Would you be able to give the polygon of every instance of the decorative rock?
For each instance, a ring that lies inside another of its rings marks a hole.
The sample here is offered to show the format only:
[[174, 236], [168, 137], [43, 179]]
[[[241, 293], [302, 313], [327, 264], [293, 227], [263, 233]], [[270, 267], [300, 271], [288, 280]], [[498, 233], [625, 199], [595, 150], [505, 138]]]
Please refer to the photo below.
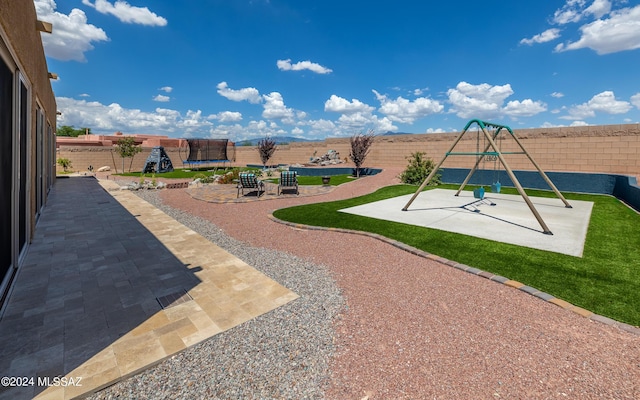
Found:
[[138, 191], [137, 195], [155, 205], [170, 216], [300, 295], [298, 299], [274, 310], [237, 326], [189, 348], [149, 369], [94, 394], [92, 399], [141, 398], [164, 398], [269, 399], [274, 398], [297, 399], [325, 399], [323, 391], [330, 376], [329, 365], [336, 347], [333, 321], [347, 308], [340, 291], [327, 268], [283, 252], [250, 246], [229, 236], [221, 229], [208, 221], [183, 211], [164, 206], [155, 191]]
[[109, 171], [111, 170], [110, 166], [104, 166], [99, 168], [98, 167], [97, 172], [104, 172]]

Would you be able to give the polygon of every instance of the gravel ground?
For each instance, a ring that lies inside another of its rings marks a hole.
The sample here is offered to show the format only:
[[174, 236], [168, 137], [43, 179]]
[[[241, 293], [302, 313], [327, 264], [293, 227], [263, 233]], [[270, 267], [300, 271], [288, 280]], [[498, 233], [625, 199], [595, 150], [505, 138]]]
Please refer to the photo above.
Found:
[[[281, 275], [265, 272], [315, 305], [315, 310], [293, 323], [280, 313], [291, 315], [288, 306], [239, 327], [261, 338], [272, 330], [301, 348], [317, 346], [299, 327], [333, 320], [333, 332], [328, 324], [322, 363], [313, 358], [307, 362], [330, 365], [319, 377], [298, 375], [309, 383], [306, 396], [331, 399], [565, 399], [640, 399], [640, 337], [577, 315], [520, 291], [408, 253], [373, 238], [330, 231], [307, 231], [272, 222], [267, 216], [275, 209], [292, 205], [357, 196], [395, 182], [398, 171], [386, 170], [380, 174], [342, 185], [323, 197], [282, 199], [239, 204], [209, 204], [191, 199], [184, 190], [166, 190], [159, 193], [162, 203], [212, 222], [228, 235], [257, 249], [266, 248], [308, 264], [310, 269], [322, 272], [327, 284], [305, 279], [301, 282], [290, 276], [291, 268], [284, 268]], [[175, 381], [189, 397], [213, 397], [207, 393], [220, 393], [220, 398], [304, 398], [305, 394], [290, 391], [291, 382], [280, 378], [299, 371], [278, 353], [283, 342], [266, 342], [259, 352], [251, 345], [249, 350], [235, 351], [237, 340], [261, 341], [243, 333], [226, 342], [227, 333], [162, 364], [157, 368], [118, 385], [119, 392], [137, 398], [174, 392], [162, 382]], [[193, 370], [201, 375], [206, 368], [216, 369], [215, 378], [200, 382], [196, 379], [191, 387], [186, 383]], [[329, 298], [337, 302], [332, 311], [314, 315]], [[227, 350], [212, 358], [207, 348], [218, 341], [224, 341], [218, 348]], [[247, 362], [260, 362], [267, 372], [247, 371]], [[311, 300], [317, 291], [325, 291], [331, 285], [334, 295], [321, 295], [318, 300]], [[250, 328], [269, 319], [269, 331]], [[240, 257], [261, 270], [260, 257], [253, 259]], [[250, 353], [246, 359], [236, 363], [233, 357]], [[335, 338], [335, 351], [329, 351], [332, 334]], [[223, 388], [217, 392], [218, 382], [231, 382]], [[258, 384], [253, 380], [256, 374], [266, 379]], [[342, 293], [346, 306], [342, 306], [338, 293]], [[328, 377], [327, 387], [321, 384]]]
[[300, 298], [273, 311], [224, 332], [175, 356], [140, 374], [97, 393], [92, 399], [173, 399], [177, 398], [192, 399], [321, 399], [329, 376], [328, 364], [333, 352], [334, 329], [332, 324], [345, 304], [337, 286], [325, 267], [314, 264], [287, 253], [261, 248], [249, 247], [227, 235], [211, 223], [199, 217], [162, 205], [158, 200], [157, 192], [136, 192], [172, 217], [248, 263], [278, 282], [298, 293]]

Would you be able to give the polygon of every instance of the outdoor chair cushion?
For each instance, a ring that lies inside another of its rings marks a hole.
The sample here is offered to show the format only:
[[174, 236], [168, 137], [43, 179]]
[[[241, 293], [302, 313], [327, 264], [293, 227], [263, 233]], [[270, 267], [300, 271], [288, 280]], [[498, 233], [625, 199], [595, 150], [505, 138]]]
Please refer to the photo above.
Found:
[[238, 188], [238, 193], [237, 197], [239, 197], [241, 192], [244, 196], [244, 189], [257, 189], [259, 197], [264, 191], [264, 184], [262, 181], [258, 180], [254, 173], [242, 173], [239, 175]]
[[280, 195], [285, 188], [294, 188], [296, 193], [299, 194], [297, 175], [297, 171], [282, 171], [281, 173], [279, 186], [278, 187], [278, 195]]

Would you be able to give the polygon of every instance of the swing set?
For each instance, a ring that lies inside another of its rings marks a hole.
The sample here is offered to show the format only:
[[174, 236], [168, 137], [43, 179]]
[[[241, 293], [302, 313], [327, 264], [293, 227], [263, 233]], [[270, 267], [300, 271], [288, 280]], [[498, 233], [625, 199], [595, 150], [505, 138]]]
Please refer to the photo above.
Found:
[[[487, 182], [484, 178], [486, 170], [486, 161], [493, 162], [493, 180], [491, 184], [491, 193], [500, 193], [501, 188], [501, 184], [499, 180], [500, 170], [500, 165], [498, 162], [498, 157], [492, 153], [488, 153], [485, 155], [480, 155], [480, 131], [479, 126], [476, 130], [476, 166], [480, 165], [482, 161], [481, 177], [480, 181], [482, 186], [473, 190], [474, 197], [480, 200], [484, 200], [485, 193], [484, 182]], [[499, 133], [492, 135], [491, 130], [489, 135], [493, 136], [495, 141], [497, 136], [499, 150], [503, 155], [502, 148], [502, 137], [504, 136]], [[486, 137], [483, 136], [483, 148], [487, 148], [486, 143]], [[493, 202], [491, 205], [495, 205]]]
[[[483, 172], [487, 161], [494, 161], [494, 180], [491, 186], [492, 193], [499, 193], [502, 185], [499, 181], [500, 165], [502, 166], [509, 177], [542, 228], [544, 234], [552, 235], [552, 233], [531, 201], [522, 186], [505, 159], [503, 155], [526, 155], [541, 176], [554, 192], [557, 197], [564, 203], [566, 208], [573, 208], [523, 146], [510, 127], [474, 119], [469, 121], [442, 159], [433, 169], [402, 210], [406, 211], [415, 199], [436, 174], [446, 159], [450, 156], [475, 156], [477, 160], [454, 196], [458, 196], [476, 172], [481, 163], [483, 164]], [[476, 152], [453, 152], [455, 148], [473, 124], [477, 124], [478, 128], [476, 132]], [[502, 132], [506, 136], [511, 135], [521, 151], [502, 152]], [[484, 200], [485, 190], [483, 186], [474, 190], [474, 198]], [[483, 150], [480, 152], [480, 131], [483, 135]], [[495, 143], [498, 137], [500, 143]]]

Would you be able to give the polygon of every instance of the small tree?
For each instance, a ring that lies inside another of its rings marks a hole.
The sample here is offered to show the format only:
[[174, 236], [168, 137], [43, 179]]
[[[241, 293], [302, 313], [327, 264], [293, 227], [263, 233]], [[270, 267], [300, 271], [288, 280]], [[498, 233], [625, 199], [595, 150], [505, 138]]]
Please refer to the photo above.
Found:
[[126, 137], [118, 140], [115, 146], [116, 153], [122, 158], [122, 169], [124, 173], [124, 158], [131, 158], [129, 172], [131, 172], [131, 168], [133, 161], [134, 156], [142, 151], [142, 146], [136, 145], [134, 137]]
[[72, 163], [70, 159], [66, 158], [58, 158], [56, 163], [62, 167], [64, 172], [67, 172], [68, 170], [72, 165]]
[[[418, 185], [424, 181], [432, 171], [435, 166], [435, 164], [432, 159], [426, 157], [426, 153], [422, 152], [416, 152], [407, 157], [409, 163], [406, 169], [401, 173], [400, 178], [403, 183]], [[428, 185], [437, 185], [441, 183], [440, 178], [441, 178], [439, 173], [434, 175]]]
[[267, 163], [277, 149], [275, 141], [268, 137], [266, 137], [258, 142], [257, 147], [264, 169]]
[[369, 152], [375, 138], [375, 133], [371, 130], [365, 134], [360, 133], [356, 134], [350, 138], [351, 152], [350, 150], [349, 158], [354, 162], [356, 169], [356, 177], [359, 177], [361, 167], [365, 160]]

